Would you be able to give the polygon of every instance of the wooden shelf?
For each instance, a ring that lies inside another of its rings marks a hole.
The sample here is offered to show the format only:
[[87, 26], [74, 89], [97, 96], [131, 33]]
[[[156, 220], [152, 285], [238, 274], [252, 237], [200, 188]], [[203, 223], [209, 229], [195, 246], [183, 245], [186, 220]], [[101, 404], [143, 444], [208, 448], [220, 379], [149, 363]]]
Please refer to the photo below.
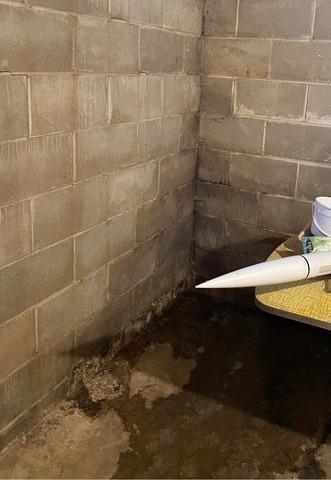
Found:
[[[317, 279], [306, 280], [273, 286], [261, 287], [257, 287], [255, 291], [256, 304], [261, 309], [269, 313], [304, 323], [310, 324], [321, 328], [331, 330], [331, 294], [326, 291], [326, 282], [330, 277], [322, 277]], [[278, 247], [270, 256], [267, 260], [272, 260], [302, 253], [302, 246], [297, 237], [292, 237]]]

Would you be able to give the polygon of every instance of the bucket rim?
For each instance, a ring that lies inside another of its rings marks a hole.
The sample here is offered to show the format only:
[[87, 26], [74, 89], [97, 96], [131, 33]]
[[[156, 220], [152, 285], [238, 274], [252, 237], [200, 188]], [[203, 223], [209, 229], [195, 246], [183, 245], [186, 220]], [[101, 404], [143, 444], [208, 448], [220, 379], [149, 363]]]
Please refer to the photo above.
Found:
[[316, 198], [314, 204], [315, 202], [314, 208], [316, 211], [316, 208], [319, 212], [323, 211], [324, 212], [328, 212], [330, 215], [326, 215], [328, 216], [331, 216], [331, 202], [331, 197], [323, 196]]

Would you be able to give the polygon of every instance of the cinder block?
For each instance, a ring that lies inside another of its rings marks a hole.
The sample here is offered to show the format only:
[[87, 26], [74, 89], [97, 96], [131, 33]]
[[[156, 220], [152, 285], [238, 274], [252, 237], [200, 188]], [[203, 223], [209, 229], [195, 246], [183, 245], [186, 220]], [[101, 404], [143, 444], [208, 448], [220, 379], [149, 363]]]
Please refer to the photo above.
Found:
[[106, 125], [108, 122], [109, 111], [108, 94], [108, 80], [106, 76], [100, 75], [77, 75], [77, 90], [76, 121], [75, 119], [76, 128], [80, 129]]
[[188, 74], [200, 74], [201, 64], [201, 39], [202, 38], [190, 35], [184, 36], [184, 71]]
[[254, 225], [257, 224], [258, 204], [258, 196], [256, 192], [242, 191], [226, 186], [203, 182], [198, 182], [196, 202], [196, 208], [198, 213], [207, 216], [226, 219]]
[[159, 170], [157, 162], [148, 162], [134, 167], [118, 171], [109, 177], [109, 188], [108, 197], [109, 201], [108, 216], [111, 217], [130, 209], [155, 198], [158, 192], [158, 182]]
[[331, 125], [331, 85], [309, 85], [309, 92], [307, 110], [307, 121], [311, 123]]
[[148, 312], [151, 308], [151, 304], [159, 300], [162, 296], [167, 294], [174, 289], [188, 277], [190, 269], [190, 263], [188, 253], [184, 251], [174, 259], [172, 258], [158, 268], [153, 275], [149, 277], [144, 281], [137, 285], [134, 290], [133, 310], [135, 318], [142, 316]]
[[80, 16], [76, 18], [75, 35], [75, 68], [79, 71], [87, 72], [108, 73], [108, 53], [111, 46], [109, 39], [108, 24], [108, 20], [101, 18], [84, 16]]
[[283, 157], [301, 160], [305, 160], [314, 162], [327, 163], [331, 161], [331, 129], [327, 127], [295, 124], [278, 124], [268, 123], [266, 131], [266, 141], [265, 150], [266, 154]]
[[130, 0], [109, 0], [110, 4], [110, 16], [113, 18], [124, 20], [129, 20], [130, 16]]
[[239, 23], [238, 27], [239, 35], [245, 37], [265, 37], [288, 38], [294, 39], [297, 38], [310, 38], [313, 19], [313, 0], [279, 0], [276, 2], [273, 0], [241, 0], [239, 11]]
[[279, 232], [296, 234], [300, 232], [305, 225], [311, 220], [311, 203], [307, 202], [303, 202], [296, 200], [283, 197], [268, 195], [261, 195], [259, 202], [259, 218], [258, 223], [262, 226]]
[[166, 287], [163, 285], [170, 285], [169, 276], [163, 276], [160, 283], [156, 285], [157, 280], [160, 276], [159, 274], [157, 278], [156, 273], [139, 284], [138, 284], [133, 291], [133, 318], [138, 319], [145, 314], [151, 309], [151, 305], [158, 299], [158, 292], [163, 289], [165, 291]]
[[35, 318], [35, 312], [30, 310], [15, 318], [8, 322], [3, 323], [0, 327], [0, 340], [1, 344], [0, 359], [0, 379], [2, 379], [12, 371], [20, 366], [25, 362], [32, 358], [36, 351]]
[[139, 29], [136, 25], [120, 22], [116, 21], [110, 21], [109, 26], [109, 38], [107, 47], [108, 53], [108, 72], [113, 73], [137, 73], [139, 66]]
[[122, 257], [115, 262], [110, 264], [109, 269], [109, 282], [110, 296], [122, 295], [143, 280], [152, 275], [156, 265], [157, 249], [157, 244], [156, 239], [152, 239], [152, 240], [137, 247], [133, 251]]
[[196, 113], [192, 113], [184, 114], [182, 119], [180, 141], [180, 149], [182, 150], [195, 148], [197, 146], [199, 139], [199, 115], [197, 111]]
[[[184, 250], [179, 254], [175, 260], [171, 259], [168, 263], [169, 266], [173, 273], [172, 288], [170, 287], [168, 291], [176, 289], [191, 276], [191, 254], [190, 250]], [[164, 264], [156, 272], [157, 275], [162, 274], [162, 270], [167, 264]]]
[[106, 76], [98, 75], [82, 75], [74, 76], [69, 74], [63, 75], [47, 74], [49, 75], [35, 75], [31, 77], [31, 97], [32, 131], [32, 135], [40, 135], [50, 133], [71, 131], [77, 128], [86, 128], [100, 125], [104, 125], [108, 123], [108, 84]]
[[0, 145], [0, 205], [14, 201], [18, 201], [55, 188], [70, 184], [73, 176], [73, 155], [72, 136], [68, 134], [48, 137], [41, 137], [15, 142], [11, 142]]
[[[147, 299], [147, 295], [151, 300], [153, 302], [157, 302], [158, 297], [157, 288], [155, 284], [156, 281], [155, 276], [153, 276], [140, 283], [134, 290], [133, 309], [133, 314], [134, 318], [144, 318], [148, 311], [151, 307], [151, 303]], [[159, 285], [158, 290], [161, 290], [161, 286], [164, 288], [165, 281], [167, 277], [163, 277], [161, 285]], [[145, 298], [143, 292], [145, 292], [146, 296]]]
[[202, 30], [203, 0], [181, 0], [180, 2], [177, 0], [165, 0], [164, 25], [165, 27], [177, 30], [196, 34], [200, 35]]
[[138, 78], [138, 116], [139, 120], [151, 119], [162, 115], [162, 85], [163, 81], [160, 76], [140, 75]]
[[137, 23], [150, 24], [162, 27], [163, 23], [163, 8], [164, 0], [130, 0], [130, 17], [131, 21]]
[[0, 102], [1, 106], [0, 113], [0, 141], [13, 139], [23, 137], [28, 135], [28, 116], [27, 93], [26, 78], [21, 76], [0, 76]]
[[317, 41], [311, 42], [274, 40], [271, 59], [271, 77], [277, 79], [300, 81], [331, 81], [331, 44], [328, 42], [321, 42]]
[[331, 3], [327, 0], [317, 0], [316, 11], [315, 21], [314, 28], [314, 39], [331, 39], [331, 26], [329, 21], [331, 13]]
[[105, 267], [93, 275], [74, 285], [43, 303], [38, 309], [38, 347], [39, 351], [51, 346], [67, 334], [80, 326], [94, 314], [105, 307], [107, 303], [107, 268]]
[[34, 75], [30, 77], [31, 93], [31, 111], [32, 135], [41, 135], [49, 133], [66, 132], [74, 130], [76, 109], [75, 98], [75, 80], [73, 75], [69, 74], [60, 75], [58, 74], [48, 74], [46, 75]]
[[78, 180], [86, 179], [99, 175], [113, 172], [123, 167], [136, 164], [141, 160], [142, 155], [139, 151], [138, 146], [137, 126], [133, 124], [123, 124], [110, 127], [86, 130], [77, 132], [76, 137], [76, 174]]
[[105, 309], [93, 316], [94, 317], [76, 332], [76, 348], [79, 355], [86, 356], [100, 352], [100, 348], [104, 346], [108, 349], [112, 341], [117, 340], [119, 336], [125, 335], [126, 332], [130, 332], [134, 327], [132, 322], [133, 316], [133, 292], [131, 291], [121, 296], [114, 297]]
[[[57, 385], [49, 391], [31, 407], [24, 411], [10, 423], [6, 427], [1, 430], [0, 437], [0, 444], [2, 449], [7, 447], [10, 442], [15, 439], [24, 432], [35, 426], [38, 421], [45, 416], [45, 411], [51, 406], [58, 405], [66, 396], [68, 385], [68, 378], [65, 378]], [[9, 470], [12, 471], [12, 470], [9, 466]]]
[[234, 36], [236, 28], [237, 0], [206, 0], [204, 33], [207, 35], [226, 36]]
[[139, 137], [140, 151], [144, 158], [147, 160], [162, 158], [177, 153], [179, 149], [180, 133], [180, 116], [174, 116], [172, 117], [167, 117], [160, 119], [152, 120], [139, 124]]
[[232, 95], [233, 83], [232, 79], [211, 77], [207, 77], [203, 80], [201, 94], [201, 104], [200, 106], [201, 110], [207, 113], [216, 114], [223, 116], [227, 116], [233, 114]]
[[198, 157], [198, 178], [201, 180], [212, 183], [227, 184], [229, 175], [230, 153], [228, 152], [221, 152], [217, 151], [209, 150], [205, 147], [200, 147]]
[[269, 158], [265, 158], [232, 154], [231, 159], [229, 177], [229, 183], [231, 186], [238, 187], [243, 189], [289, 196], [294, 196], [298, 165], [294, 162], [288, 162]]
[[[194, 258], [193, 265], [194, 271], [204, 278], [211, 278], [242, 268], [246, 267], [252, 264], [252, 260], [245, 257], [241, 257], [237, 255], [233, 255], [228, 253], [225, 254], [219, 251], [208, 250], [199, 248], [196, 248], [194, 252]], [[242, 290], [240, 293], [240, 299], [242, 302]]]
[[76, 257], [75, 261], [76, 267], [76, 279], [80, 280], [105, 265], [109, 262], [108, 253], [108, 241], [111, 240], [107, 238], [108, 234], [108, 224], [105, 223], [75, 237], [75, 243]]
[[196, 151], [188, 151], [186, 153], [165, 158], [160, 162], [160, 195], [169, 194], [181, 186], [182, 186], [193, 181], [196, 169]]
[[169, 196], [160, 197], [153, 201], [145, 204], [138, 208], [137, 212], [136, 233], [136, 242], [142, 242], [170, 227], [176, 222], [181, 222], [179, 221], [193, 212], [193, 184], [189, 184], [179, 189]]
[[166, 229], [170, 227], [174, 220], [176, 208], [176, 203], [174, 198], [166, 198], [162, 197], [145, 204], [138, 208], [137, 213], [136, 238], [138, 242], [142, 242]]
[[259, 116], [278, 117], [290, 119], [303, 119], [304, 115], [306, 92], [306, 85], [288, 83], [275, 81], [246, 79], [236, 80], [235, 114], [245, 116]]
[[178, 76], [166, 76], [164, 79], [164, 113], [167, 115], [185, 113], [197, 111], [199, 107], [200, 95], [199, 77], [195, 76], [185, 76], [182, 75]]
[[262, 150], [263, 135], [264, 129], [264, 123], [262, 120], [228, 117], [223, 119], [219, 118], [211, 118], [207, 116], [202, 116], [200, 122], [200, 138], [209, 148], [214, 149], [227, 150], [241, 153], [260, 154]]
[[155, 29], [145, 28], [140, 29], [140, 70], [144, 72], [161, 73], [169, 73], [182, 71], [183, 65], [183, 44], [184, 40], [182, 36], [175, 33]]
[[172, 260], [174, 280], [173, 284], [176, 289], [185, 282], [191, 278], [192, 269], [191, 268], [191, 250], [184, 250], [173, 262]]
[[0, 209], [0, 267], [1, 267], [27, 255], [32, 252], [31, 225], [31, 221], [30, 202], [21, 202], [21, 203], [9, 205]]
[[[0, 28], [1, 34], [0, 57], [0, 71], [21, 72], [66, 72], [72, 70], [72, 17], [59, 14], [50, 13], [46, 11], [24, 8], [20, 8], [3, 4], [0, 7]], [[36, 56], [36, 49], [39, 51]]]
[[314, 201], [316, 197], [321, 196], [330, 196], [331, 174], [331, 168], [322, 166], [314, 165], [299, 165], [299, 171], [297, 189], [297, 196], [302, 199], [310, 200]]
[[209, 74], [229, 76], [267, 78], [269, 69], [269, 61], [271, 41], [264, 39], [255, 39], [239, 38], [233, 39], [208, 37], [205, 39], [202, 60], [202, 69], [204, 73]]
[[193, 237], [193, 213], [187, 216], [189, 217], [184, 218], [183, 221], [164, 231], [158, 238], [158, 245], [157, 264], [160, 265], [170, 260], [169, 259], [177, 257], [179, 254], [185, 250], [190, 250], [191, 248]]
[[223, 247], [223, 251], [234, 255], [241, 256], [259, 261], [264, 261], [281, 242], [285, 238], [276, 233], [268, 231], [260, 227], [245, 225], [238, 223], [230, 222], [225, 224], [225, 231]]
[[279, 232], [288, 233], [299, 233], [302, 229], [311, 219], [311, 203], [307, 202], [302, 202], [289, 198], [281, 197], [277, 197], [270, 195], [261, 195], [259, 203], [259, 225]]
[[99, 177], [87, 182], [80, 183], [70, 187], [46, 194], [33, 200], [33, 208], [34, 216], [33, 227], [35, 248], [38, 249], [56, 242], [105, 221], [107, 217], [107, 181], [106, 177]]
[[2, 382], [0, 384], [0, 407], [2, 414], [0, 420], [0, 430], [6, 426], [19, 415], [33, 406], [33, 405], [62, 381], [70, 374], [75, 359], [74, 350], [74, 337], [71, 335], [61, 341], [51, 350], [35, 356], [31, 361], [26, 364], [21, 368], [16, 370]]
[[209, 250], [222, 250], [224, 243], [224, 221], [218, 218], [214, 218], [198, 214], [195, 221], [195, 246], [199, 248], [203, 248]]
[[108, 17], [108, 0], [93, 0], [93, 3], [89, 0], [71, 0], [69, 3], [68, 0], [30, 0], [30, 5], [36, 5], [46, 7], [57, 10], [60, 10], [78, 13], [88, 14]]
[[134, 234], [134, 214], [131, 212], [115, 218], [91, 230], [80, 235], [76, 239], [76, 278], [80, 279], [105, 265], [119, 256], [127, 252], [133, 248]]
[[35, 254], [0, 270], [0, 323], [9, 319], [28, 309], [54, 293], [69, 285], [73, 279], [73, 241], [69, 240]]
[[138, 119], [138, 76], [119, 76], [118, 75], [110, 77], [110, 91], [111, 113], [111, 120], [113, 123], [128, 122], [132, 122]]
[[133, 301], [133, 314], [135, 318], [145, 315], [151, 309], [151, 305], [157, 301], [160, 297], [170, 290], [173, 285], [174, 273], [173, 274], [174, 262], [169, 267], [169, 261], [163, 265], [150, 277], [143, 281], [135, 287]]

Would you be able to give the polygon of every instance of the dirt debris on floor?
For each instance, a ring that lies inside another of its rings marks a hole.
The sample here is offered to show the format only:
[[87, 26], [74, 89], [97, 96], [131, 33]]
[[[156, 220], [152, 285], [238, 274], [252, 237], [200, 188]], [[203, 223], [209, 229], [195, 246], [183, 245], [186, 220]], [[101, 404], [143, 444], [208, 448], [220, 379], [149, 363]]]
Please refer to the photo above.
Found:
[[133, 341], [114, 358], [106, 355], [83, 360], [76, 365], [66, 401], [57, 407], [27, 434], [17, 439], [0, 457], [0, 478], [307, 478], [331, 478], [331, 340], [328, 332], [254, 311], [241, 309], [229, 304], [216, 303], [205, 296], [185, 296]]

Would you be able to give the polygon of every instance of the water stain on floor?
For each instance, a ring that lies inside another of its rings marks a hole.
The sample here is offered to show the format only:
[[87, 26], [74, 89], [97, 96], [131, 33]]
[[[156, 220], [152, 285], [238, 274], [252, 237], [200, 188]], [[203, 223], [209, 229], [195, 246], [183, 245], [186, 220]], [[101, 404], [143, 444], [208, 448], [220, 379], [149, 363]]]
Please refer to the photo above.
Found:
[[158, 344], [152, 343], [145, 351], [134, 367], [132, 368], [130, 380], [130, 398], [136, 395], [140, 395], [145, 401], [145, 406], [148, 410], [153, 407], [153, 403], [159, 398], [166, 398], [172, 395], [176, 395], [182, 391], [182, 387], [189, 383], [191, 371], [195, 368], [196, 363], [193, 359], [174, 358], [173, 353], [173, 348], [170, 343]]
[[192, 295], [183, 298], [114, 358], [110, 356], [95, 357], [79, 362], [76, 366], [67, 399], [29, 433], [12, 444], [0, 458], [0, 478], [287, 478], [331, 478], [331, 338], [328, 332], [254, 311], [238, 308], [232, 305], [216, 303], [205, 297]]

